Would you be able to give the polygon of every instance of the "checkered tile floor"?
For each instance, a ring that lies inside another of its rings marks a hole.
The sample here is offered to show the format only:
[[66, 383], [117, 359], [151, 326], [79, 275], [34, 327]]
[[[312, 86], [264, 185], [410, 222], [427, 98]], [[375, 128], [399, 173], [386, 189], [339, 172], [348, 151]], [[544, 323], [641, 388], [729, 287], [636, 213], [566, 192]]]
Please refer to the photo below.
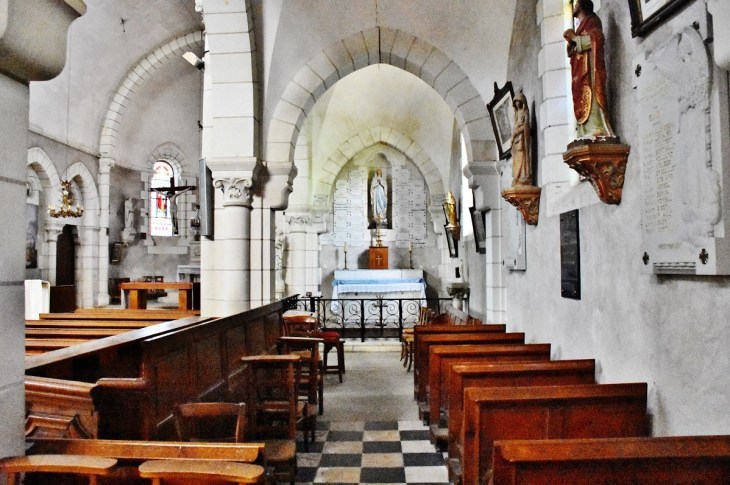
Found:
[[428, 429], [419, 421], [370, 421], [366, 422], [319, 422], [315, 443], [310, 444], [310, 452], [304, 452], [303, 443], [298, 440], [298, 483], [345, 483], [448, 484], [447, 470], [445, 465], [444, 454], [437, 452], [430, 442]]

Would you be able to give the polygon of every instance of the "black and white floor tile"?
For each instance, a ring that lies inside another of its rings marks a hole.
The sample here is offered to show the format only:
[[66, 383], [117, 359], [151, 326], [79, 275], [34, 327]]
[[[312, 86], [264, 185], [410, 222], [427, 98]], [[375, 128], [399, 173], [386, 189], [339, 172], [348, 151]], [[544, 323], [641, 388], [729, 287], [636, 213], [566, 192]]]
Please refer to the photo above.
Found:
[[377, 484], [448, 484], [447, 471], [443, 453], [437, 452], [430, 442], [428, 429], [419, 421], [370, 421], [366, 422], [319, 422], [315, 443], [310, 444], [309, 452], [304, 452], [303, 443], [298, 442], [298, 473], [297, 482], [302, 484], [309, 483], [352, 484], [360, 483]]

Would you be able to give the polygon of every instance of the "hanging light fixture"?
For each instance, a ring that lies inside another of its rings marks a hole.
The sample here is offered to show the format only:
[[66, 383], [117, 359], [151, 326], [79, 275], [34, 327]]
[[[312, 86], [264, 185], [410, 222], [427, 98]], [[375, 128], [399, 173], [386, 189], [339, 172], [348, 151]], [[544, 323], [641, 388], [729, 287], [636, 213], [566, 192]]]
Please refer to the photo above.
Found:
[[[61, 180], [61, 209], [57, 211], [53, 205], [49, 205], [49, 215], [54, 218], [81, 217], [84, 211], [82, 206], [76, 205], [75, 210], [72, 206], [74, 202], [73, 193], [71, 187], [71, 180]], [[69, 50], [67, 93], [66, 122], [66, 150], [65, 159], [66, 171], [68, 168], [68, 155], [70, 112], [71, 74], [71, 33], [69, 32], [68, 48]]]
[[71, 188], [71, 181], [61, 181], [62, 188], [61, 189], [61, 205], [60, 210], [57, 211], [53, 205], [49, 205], [49, 215], [54, 218], [77, 217], [81, 217], [84, 211], [83, 207], [77, 205], [74, 210], [72, 207], [73, 199]]

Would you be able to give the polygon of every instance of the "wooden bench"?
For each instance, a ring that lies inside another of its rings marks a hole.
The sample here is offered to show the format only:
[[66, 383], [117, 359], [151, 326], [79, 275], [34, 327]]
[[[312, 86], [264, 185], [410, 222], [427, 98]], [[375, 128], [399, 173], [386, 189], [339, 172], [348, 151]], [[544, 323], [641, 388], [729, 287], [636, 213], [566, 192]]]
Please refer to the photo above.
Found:
[[462, 480], [465, 485], [475, 485], [487, 482], [490, 478], [494, 442], [498, 440], [515, 439], [541, 439], [637, 437], [646, 436], [648, 428], [646, 408], [647, 383], [629, 384], [607, 384], [502, 388], [466, 388], [465, 393], [465, 402], [462, 438]]
[[[539, 362], [528, 362], [489, 364], [474, 364], [454, 365], [451, 370], [451, 376], [445, 403], [441, 406], [447, 410], [445, 423], [443, 419], [438, 425], [431, 425], [432, 441], [440, 439], [448, 439], [448, 467], [454, 481], [458, 481], [451, 470], [460, 469], [461, 451], [459, 444], [463, 422], [464, 404], [464, 389], [471, 387], [514, 387], [583, 384], [595, 384], [595, 360], [590, 360], [574, 360]], [[445, 429], [433, 427], [446, 424]]]
[[97, 438], [98, 416], [91, 394], [95, 384], [82, 382], [33, 376], [26, 376], [25, 381], [26, 416], [25, 431], [26, 437], [45, 436], [64, 436], [72, 438]]
[[217, 485], [221, 482], [243, 484], [263, 483], [265, 470], [260, 465], [245, 464], [233, 462], [224, 462], [209, 460], [199, 460], [187, 459], [185, 460], [155, 460], [146, 462], [139, 466], [139, 473], [141, 478], [151, 478], [151, 485], [162, 485], [170, 480], [177, 485], [188, 484], [202, 485], [206, 484]]
[[164, 289], [178, 290], [179, 295], [178, 300], [178, 310], [187, 310], [192, 309], [192, 297], [193, 283], [185, 282], [129, 282], [120, 284], [121, 289], [125, 306], [131, 309], [147, 309], [147, 292]]
[[[172, 417], [175, 403], [221, 400], [243, 388], [244, 366], [239, 359], [244, 356], [273, 352], [282, 329], [282, 315], [283, 302], [279, 301], [239, 314], [223, 318], [192, 317], [156, 325], [26, 358], [26, 375], [95, 384], [88, 392], [98, 414], [98, 430], [88, 432], [101, 438], [122, 439], [169, 439], [175, 435]], [[74, 404], [69, 398], [64, 400], [71, 408], [67, 413], [72, 413]], [[58, 428], [48, 428], [47, 433], [58, 433]], [[52, 387], [48, 391], [52, 396], [56, 391]], [[68, 419], [65, 411], [59, 419]]]
[[[127, 479], [141, 477], [137, 467], [151, 460], [176, 460], [182, 470], [187, 460], [205, 460], [209, 463], [205, 469], [211, 471], [218, 467], [225, 468], [226, 463], [234, 462], [245, 464], [265, 465], [263, 458], [264, 443], [208, 443], [131, 441], [115, 440], [55, 439], [29, 439], [30, 446], [29, 454], [52, 454], [112, 458], [118, 462], [117, 470], [109, 482], [115, 483], [124, 479], [124, 483], [131, 483]], [[139, 479], [130, 481], [133, 483], [148, 483], [150, 481]], [[263, 470], [247, 468], [249, 472], [259, 473]]]
[[[524, 343], [524, 333], [506, 333], [500, 330], [500, 327], [483, 326], [472, 326], [480, 329], [473, 332], [458, 331], [454, 332], [449, 331], [436, 333], [420, 333], [414, 334], [414, 390], [417, 401], [424, 403], [426, 399], [425, 388], [428, 378], [429, 356], [430, 346], [439, 344], [448, 345], [462, 345], [471, 343], [488, 342], [503, 339], [512, 343], [521, 336]], [[461, 329], [472, 328], [466, 326], [452, 327]]]
[[730, 472], [730, 436], [682, 436], [678, 437], [517, 441], [496, 441], [494, 445], [493, 473], [489, 483], [493, 485], [517, 485], [603, 483], [625, 485], [642, 483], [703, 484], [714, 484], [727, 483]]
[[79, 309], [74, 312], [64, 313], [48, 313], [39, 315], [40, 320], [146, 320], [169, 321], [201, 314], [196, 310], [180, 310], [158, 309], [143, 310], [137, 309]]
[[0, 459], [0, 473], [7, 475], [7, 485], [13, 485], [21, 483], [20, 474], [70, 474], [87, 476], [89, 485], [96, 485], [97, 477], [110, 474], [118, 463], [116, 459], [87, 456], [65, 455], [37, 455], [35, 456], [19, 456]]
[[[451, 366], [456, 364], [479, 363], [517, 362], [528, 361], [550, 361], [551, 344], [512, 344], [510, 345], [436, 345], [431, 347], [430, 356], [427, 399], [425, 416], [421, 419], [430, 423], [430, 417], [434, 416], [434, 423], [438, 423], [440, 405], [442, 398], [442, 394], [447, 392]], [[435, 414], [431, 414], [432, 410]]]

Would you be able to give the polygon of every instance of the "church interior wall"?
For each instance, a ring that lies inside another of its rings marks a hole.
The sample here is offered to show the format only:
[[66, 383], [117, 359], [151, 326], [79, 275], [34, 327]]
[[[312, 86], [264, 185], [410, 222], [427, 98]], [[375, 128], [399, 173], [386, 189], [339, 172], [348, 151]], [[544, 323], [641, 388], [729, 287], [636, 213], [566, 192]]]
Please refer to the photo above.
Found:
[[183, 58], [166, 61], [136, 92], [132, 102], [127, 106], [118, 129], [118, 139], [115, 149], [114, 156], [118, 164], [139, 170], [149, 170], [148, 161], [155, 148], [165, 143], [172, 143], [183, 152], [187, 160], [186, 172], [196, 173], [198, 156], [200, 152], [200, 131], [198, 125], [201, 115], [203, 74], [192, 68]]
[[[127, 277], [134, 281], [148, 275], [157, 276], [163, 276], [165, 281], [177, 281], [177, 265], [188, 264], [189, 255], [163, 254], [150, 254], [140, 231], [132, 242], [124, 245], [123, 256], [119, 264], [113, 264], [109, 266], [109, 278]], [[140, 213], [144, 211], [144, 202], [140, 197], [143, 185], [140, 172], [122, 167], [113, 167], [110, 174], [110, 187], [109, 242], [114, 243], [123, 242], [122, 233], [125, 224], [124, 219], [124, 201], [132, 197], [135, 216], [135, 225], [138, 229], [143, 220]], [[173, 241], [160, 241], [161, 245], [174, 245]], [[177, 238], [155, 238], [160, 239], [179, 239]]]
[[[654, 435], [709, 434], [727, 433], [730, 428], [726, 405], [730, 384], [726, 378], [729, 367], [726, 346], [730, 333], [726, 318], [730, 305], [727, 295], [728, 276], [654, 276], [641, 274], [642, 221], [637, 102], [631, 85], [635, 67], [630, 61], [644, 49], [659, 45], [686, 26], [686, 11], [676, 16], [643, 40], [631, 38], [629, 12], [621, 2], [604, 2], [598, 13], [603, 21], [606, 43], [610, 115], [617, 133], [632, 147], [627, 167], [621, 203], [615, 206], [600, 203], [581, 208], [579, 217], [582, 297], [579, 301], [560, 297], [560, 251], [559, 216], [546, 216], [544, 196], [537, 227], [529, 227], [527, 235], [527, 272], [506, 274], [510, 330], [524, 331], [532, 342], [552, 342], [554, 359], [579, 358], [597, 358], [598, 380], [603, 383], [644, 381], [649, 383], [649, 403]], [[534, 15], [518, 16], [512, 36], [513, 51], [517, 45], [524, 55], [511, 56], [508, 77], [517, 86], [524, 86], [529, 99], [539, 100], [539, 82], [536, 75], [537, 55], [540, 44], [539, 29], [535, 28]], [[526, 13], [535, 8], [534, 0], [519, 0], [517, 11]], [[728, 139], [728, 120], [722, 120], [722, 138]], [[695, 2], [694, 8], [704, 8], [704, 2]], [[537, 114], [537, 124], [545, 122]]]

